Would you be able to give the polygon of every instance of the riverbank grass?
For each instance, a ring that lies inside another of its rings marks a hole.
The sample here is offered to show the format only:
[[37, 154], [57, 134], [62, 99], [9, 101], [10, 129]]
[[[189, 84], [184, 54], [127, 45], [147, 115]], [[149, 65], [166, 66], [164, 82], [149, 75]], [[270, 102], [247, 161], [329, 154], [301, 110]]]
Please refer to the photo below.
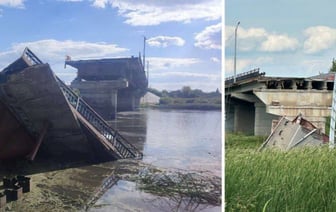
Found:
[[250, 137], [239, 135], [226, 135], [225, 146], [225, 197], [226, 211], [333, 211], [336, 206], [336, 150], [329, 150], [328, 146], [322, 147], [315, 147], [300, 149], [295, 149], [288, 152], [284, 152], [273, 150], [267, 150], [259, 153], [258, 149], [264, 140], [260, 137]]

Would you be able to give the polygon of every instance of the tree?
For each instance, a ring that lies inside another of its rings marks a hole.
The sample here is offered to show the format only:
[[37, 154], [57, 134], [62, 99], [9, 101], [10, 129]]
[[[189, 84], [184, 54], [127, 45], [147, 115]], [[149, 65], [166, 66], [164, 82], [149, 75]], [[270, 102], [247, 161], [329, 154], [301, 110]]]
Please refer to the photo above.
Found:
[[336, 62], [334, 58], [333, 57], [332, 65], [329, 71], [330, 72], [336, 72]]
[[182, 94], [183, 99], [184, 98], [186, 98], [190, 97], [191, 91], [192, 91], [190, 87], [191, 86], [183, 86], [181, 90]]

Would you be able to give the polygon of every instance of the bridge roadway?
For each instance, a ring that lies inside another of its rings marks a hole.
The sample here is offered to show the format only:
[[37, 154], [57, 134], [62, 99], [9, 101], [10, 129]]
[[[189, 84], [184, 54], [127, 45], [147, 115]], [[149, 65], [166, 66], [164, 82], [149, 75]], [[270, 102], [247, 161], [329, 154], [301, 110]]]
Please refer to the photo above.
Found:
[[264, 73], [260, 73], [258, 68], [249, 72], [243, 73], [241, 78], [237, 78], [236, 83], [233, 83], [232, 77], [226, 79], [225, 84], [225, 128], [227, 132], [243, 132], [248, 134], [261, 135], [268, 135], [271, 131], [272, 127], [277, 123], [280, 117], [285, 116], [292, 119], [301, 113], [306, 119], [310, 121], [324, 132], [326, 120], [330, 114], [334, 76], [333, 72], [305, 78], [293, 77], [267, 77]]
[[[65, 160], [107, 160], [125, 158], [141, 158], [142, 154], [138, 150], [116, 131], [109, 126], [83, 99], [78, 96], [55, 75], [48, 64], [42, 63], [30, 50], [26, 48], [22, 56], [16, 61], [11, 64], [0, 73], [0, 106], [1, 111], [6, 112], [6, 116], [0, 116], [0, 160], [10, 159], [25, 158], [33, 160], [39, 151], [44, 155], [50, 158]], [[12, 125], [8, 126], [4, 125], [7, 121], [11, 121]]]

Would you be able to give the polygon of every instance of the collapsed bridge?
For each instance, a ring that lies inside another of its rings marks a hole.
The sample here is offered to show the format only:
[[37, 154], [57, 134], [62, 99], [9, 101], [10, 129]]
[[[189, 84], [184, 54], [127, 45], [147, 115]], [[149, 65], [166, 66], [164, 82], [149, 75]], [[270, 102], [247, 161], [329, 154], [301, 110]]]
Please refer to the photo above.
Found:
[[45, 155], [50, 158], [60, 158], [64, 159], [68, 158], [102, 160], [106, 160], [128, 158], [142, 158], [142, 153], [115, 130], [109, 126], [105, 120], [89, 105], [70, 88], [56, 76], [47, 63], [43, 63], [33, 52], [26, 48], [21, 57], [0, 72], [0, 115], [0, 156], [0, 160], [23, 158], [34, 160], [38, 151], [42, 149]]
[[116, 118], [117, 111], [133, 111], [139, 108], [141, 96], [142, 98], [148, 89], [148, 79], [146, 75], [144, 65], [139, 54], [139, 57], [121, 58], [110, 58], [72, 61], [70, 57], [65, 61], [65, 64], [77, 69], [77, 76], [71, 83], [71, 87], [77, 90], [84, 99], [87, 102], [106, 120], [111, 120]]

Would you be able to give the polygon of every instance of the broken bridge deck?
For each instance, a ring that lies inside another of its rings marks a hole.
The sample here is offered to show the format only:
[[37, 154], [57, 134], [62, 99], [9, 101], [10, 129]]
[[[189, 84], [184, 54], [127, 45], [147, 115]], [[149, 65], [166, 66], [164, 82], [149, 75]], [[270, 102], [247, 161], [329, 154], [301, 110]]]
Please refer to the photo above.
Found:
[[[34, 144], [24, 145], [28, 148], [19, 154], [15, 154], [15, 147], [8, 150], [7, 155], [12, 155], [24, 157], [33, 160], [40, 147], [47, 153], [48, 157], [64, 157], [77, 155], [84, 159], [93, 159], [102, 160], [126, 158], [139, 158], [143, 155], [117, 132], [113, 129], [82, 99], [78, 96], [54, 74], [49, 65], [42, 63], [27, 47], [22, 56], [6, 68], [0, 74], [0, 100], [4, 106], [8, 109], [9, 113], [22, 127], [22, 133], [27, 137], [32, 138]], [[14, 139], [11, 143], [19, 142], [16, 146], [27, 144], [28, 139], [14, 140], [17, 138], [11, 138]], [[6, 133], [6, 127], [2, 127], [2, 134]], [[1, 133], [0, 134], [0, 146], [2, 141]], [[0, 159], [6, 159], [6, 157], [1, 157], [0, 151]]]

